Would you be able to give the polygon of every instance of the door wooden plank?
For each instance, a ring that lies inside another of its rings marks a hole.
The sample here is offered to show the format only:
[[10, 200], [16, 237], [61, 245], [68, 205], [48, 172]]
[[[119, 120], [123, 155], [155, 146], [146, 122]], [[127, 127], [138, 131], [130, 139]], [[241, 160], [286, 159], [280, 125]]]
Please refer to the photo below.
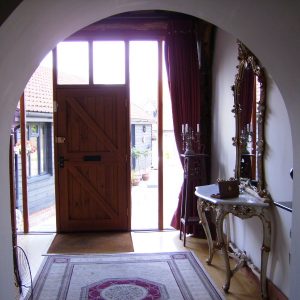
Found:
[[90, 128], [94, 131], [93, 132], [102, 143], [112, 151], [117, 151], [117, 149], [115, 146], [103, 130], [98, 125], [75, 100], [70, 98], [66, 98], [67, 102], [71, 105], [73, 110], [81, 117], [81, 119], [85, 121], [89, 128]]
[[102, 196], [90, 183], [77, 169], [77, 168], [69, 166], [68, 169], [78, 181], [86, 191], [90, 193], [107, 214], [112, 218], [117, 217], [117, 215], [113, 209], [106, 203], [104, 198]]

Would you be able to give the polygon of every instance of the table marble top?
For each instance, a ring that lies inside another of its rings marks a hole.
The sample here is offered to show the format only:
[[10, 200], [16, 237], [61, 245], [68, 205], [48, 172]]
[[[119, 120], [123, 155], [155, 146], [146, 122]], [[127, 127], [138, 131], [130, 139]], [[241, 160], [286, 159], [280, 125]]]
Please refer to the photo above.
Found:
[[262, 198], [256, 197], [254, 196], [245, 191], [241, 192], [238, 197], [226, 199], [216, 198], [211, 195], [216, 194], [220, 191], [217, 184], [209, 184], [211, 185], [197, 186], [196, 185], [195, 191], [195, 195], [200, 198], [208, 201], [215, 204], [222, 205], [240, 205], [255, 206], [268, 207], [269, 205], [270, 204], [263, 202]]

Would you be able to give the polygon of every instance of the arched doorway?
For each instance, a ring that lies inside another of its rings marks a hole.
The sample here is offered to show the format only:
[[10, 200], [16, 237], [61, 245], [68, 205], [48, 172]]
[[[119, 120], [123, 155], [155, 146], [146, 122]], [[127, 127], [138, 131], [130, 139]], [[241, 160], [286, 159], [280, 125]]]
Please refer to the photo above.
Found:
[[[123, 7], [114, 7], [114, 3], [79, 3], [66, 18], [65, 13], [73, 3], [70, 1], [65, 1], [54, 8], [47, 4], [23, 3], [17, 11], [11, 16], [10, 21], [18, 25], [14, 28], [9, 26], [1, 28], [1, 35], [6, 42], [1, 45], [1, 53], [5, 53], [5, 60], [1, 66], [1, 73], [4, 79], [1, 84], [1, 98], [7, 109], [1, 115], [1, 136], [7, 136], [11, 117], [22, 89], [40, 60], [56, 43], [78, 29], [100, 18], [123, 11], [129, 10], [155, 8], [176, 10], [197, 15], [209, 19], [214, 23], [242, 38], [249, 39], [247, 45], [255, 47], [257, 56], [261, 57], [276, 79], [282, 90], [288, 105], [294, 131], [299, 124], [297, 117], [298, 107], [296, 103], [299, 87], [293, 83], [297, 77], [298, 62], [294, 60], [299, 49], [299, 43], [291, 37], [286, 35], [286, 27], [280, 28], [279, 24], [274, 24], [273, 20], [281, 16], [280, 24], [289, 23], [288, 19], [295, 20], [296, 7], [290, 5], [287, 16], [281, 14], [281, 7], [276, 6], [271, 10], [267, 6], [253, 11], [251, 33], [243, 23], [248, 19], [248, 3], [242, 4], [237, 8], [235, 3], [226, 5], [221, 1], [210, 3], [206, 3], [199, 7], [199, 3], [192, 2], [170, 1], [162, 3], [158, 1], [142, 1], [138, 3], [126, 2]], [[4, 198], [8, 200], [8, 185], [7, 166], [5, 162], [7, 155], [7, 149], [2, 145], [1, 150], [3, 165], [1, 188]], [[1, 223], [1, 232], [5, 240], [10, 241], [9, 217], [5, 212], [9, 209], [7, 203], [1, 202], [1, 209], [3, 217]], [[11, 270], [11, 262], [5, 258], [10, 256], [10, 246], [3, 243], [1, 250], [3, 257], [1, 264], [4, 270]], [[11, 276], [3, 274], [3, 290], [12, 290]], [[42, 35], [36, 36], [36, 28], [41, 28], [42, 20], [50, 25], [42, 29]], [[268, 33], [275, 32], [277, 37], [281, 35], [286, 37], [285, 43], [277, 43], [276, 36]], [[294, 153], [299, 152], [300, 145], [297, 138], [294, 138]], [[295, 274], [300, 264], [296, 257], [292, 267]], [[26, 19], [30, 10], [35, 17], [29, 20]], [[294, 214], [298, 216], [299, 206], [296, 204]], [[295, 195], [299, 194], [299, 189], [295, 183]], [[294, 254], [299, 247], [298, 243], [294, 244]], [[299, 162], [295, 161], [295, 170], [299, 169]], [[297, 218], [295, 218], [293, 228], [297, 228]], [[19, 31], [19, 27], [26, 28], [23, 32]], [[299, 29], [296, 25], [295, 33], [299, 33]], [[273, 24], [272, 31], [267, 24]], [[33, 44], [35, 48], [31, 51], [24, 49], [31, 49]], [[22, 72], [17, 68], [22, 64]], [[18, 36], [23, 38], [16, 42]], [[296, 282], [294, 282], [294, 290], [296, 290]], [[260, 26], [263, 22], [267, 26]], [[9, 104], [6, 99], [14, 103]], [[7, 49], [14, 49], [12, 52]], [[47, 15], [45, 20], [45, 10]]]

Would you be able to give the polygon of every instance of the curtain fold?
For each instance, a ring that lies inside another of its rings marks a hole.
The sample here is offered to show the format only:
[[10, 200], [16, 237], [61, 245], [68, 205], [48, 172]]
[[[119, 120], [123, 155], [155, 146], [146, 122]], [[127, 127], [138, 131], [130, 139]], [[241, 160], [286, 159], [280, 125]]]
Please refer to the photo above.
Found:
[[[242, 108], [241, 112], [241, 116], [240, 123], [241, 129], [246, 135], [250, 131], [254, 130], [252, 121], [253, 105], [253, 101], [255, 101], [255, 74], [250, 63], [244, 70], [243, 77], [241, 83], [239, 99], [238, 100]], [[249, 154], [251, 155], [247, 149], [246, 141], [244, 147], [242, 148], [241, 167], [241, 177], [247, 178], [254, 179], [252, 172], [252, 164], [253, 162]], [[252, 122], [252, 129], [249, 127]]]
[[[204, 147], [205, 154], [210, 154], [210, 126], [211, 119], [210, 114], [211, 92], [211, 78], [210, 78], [213, 26], [201, 20], [189, 16], [188, 18], [171, 20], [168, 25], [168, 31], [165, 43], [165, 57], [171, 100], [175, 138], [179, 155], [183, 152], [182, 145], [182, 125], [187, 123], [195, 130], [199, 122], [201, 131], [200, 142]], [[183, 186], [178, 196], [178, 205], [170, 225], [176, 229], [180, 228], [181, 207]], [[203, 185], [208, 184], [210, 175], [210, 161], [208, 157], [205, 168], [206, 170], [201, 177], [196, 179], [192, 182], [192, 186]], [[187, 232], [201, 237], [205, 237], [203, 229], [199, 224], [188, 225]], [[194, 189], [190, 191], [192, 200], [190, 216], [197, 216], [196, 199]], [[180, 156], [182, 165], [183, 161]]]
[[255, 79], [255, 75], [252, 69], [252, 66], [248, 66], [248, 67], [244, 69], [243, 77], [241, 83], [241, 87], [240, 91], [239, 102], [242, 108], [243, 108], [241, 112], [241, 126], [244, 130], [246, 126], [251, 123], [252, 111], [253, 101], [255, 88], [254, 90]]

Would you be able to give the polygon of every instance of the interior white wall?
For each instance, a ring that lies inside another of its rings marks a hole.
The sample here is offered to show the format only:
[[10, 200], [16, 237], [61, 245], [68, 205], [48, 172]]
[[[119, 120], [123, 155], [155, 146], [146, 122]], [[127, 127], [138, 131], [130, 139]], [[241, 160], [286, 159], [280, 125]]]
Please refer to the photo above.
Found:
[[[213, 182], [218, 178], [228, 178], [232, 176], [235, 163], [235, 149], [232, 145], [232, 138], [235, 134], [235, 120], [231, 111], [233, 107], [233, 95], [231, 90], [237, 71], [236, 67], [238, 63], [237, 55], [238, 50], [236, 38], [222, 30], [217, 30], [216, 36], [213, 71], [213, 105], [212, 109], [213, 127], [212, 137], [213, 141], [212, 166]], [[292, 181], [289, 175], [289, 171], [292, 166], [292, 142], [290, 125], [285, 105], [277, 86], [269, 76], [267, 82], [267, 102], [265, 138], [266, 142], [265, 164], [266, 170], [266, 182], [274, 201], [292, 201]], [[273, 240], [267, 276], [288, 296], [289, 292], [289, 261], [291, 218], [291, 213], [284, 211], [280, 208], [274, 207], [272, 211]], [[262, 242], [262, 224], [258, 218], [243, 220], [230, 216], [231, 239], [240, 249], [246, 252], [256, 266], [260, 269], [260, 250]]]
[[300, 274], [300, 237], [300, 201], [296, 198], [300, 193], [299, 175], [300, 169], [300, 160], [298, 154], [300, 150], [300, 140], [298, 130], [300, 126], [300, 106], [299, 97], [300, 91], [299, 78], [300, 62], [298, 54], [300, 50], [300, 27], [298, 14], [300, 6], [299, 2], [291, 2], [287, 5], [283, 0], [273, 1], [269, 0], [263, 1], [256, 0], [244, 2], [233, 0], [226, 1], [194, 0], [187, 1], [177, 0], [114, 0], [110, 1], [100, 0], [54, 0], [24, 0], [3, 24], [0, 28], [0, 135], [1, 139], [0, 148], [1, 167], [0, 172], [0, 188], [1, 192], [0, 205], [0, 266], [0, 283], [1, 299], [13, 299], [14, 295], [12, 264], [10, 218], [9, 209], [8, 168], [8, 145], [10, 125], [17, 102], [28, 80], [42, 58], [60, 41], [72, 33], [83, 27], [100, 19], [117, 13], [134, 10], [153, 9], [167, 9], [190, 14], [211, 22], [242, 40], [259, 58], [276, 82], [283, 96], [291, 122], [293, 145], [293, 163], [295, 175], [293, 189], [293, 210], [290, 287], [290, 299], [297, 299], [300, 292], [298, 281]]
[[265, 172], [267, 180], [267, 188], [273, 197], [273, 201], [280, 202], [287, 201], [292, 202], [293, 181], [289, 174], [290, 170], [293, 166], [293, 154], [291, 128], [286, 108], [281, 94], [276, 84], [270, 75], [267, 78], [267, 102], [265, 135], [266, 139], [265, 162]]
[[233, 92], [231, 88], [234, 84], [235, 76], [237, 71], [236, 67], [238, 63], [237, 59], [238, 51], [236, 44], [236, 40], [232, 35], [228, 34], [224, 31], [220, 29], [216, 31], [216, 35], [214, 51], [212, 75], [213, 75], [212, 96], [212, 171], [211, 176], [212, 182], [216, 182], [217, 178], [225, 179], [226, 178], [234, 177], [235, 159], [235, 148], [232, 144], [232, 139], [235, 135], [235, 120], [234, 115], [231, 111], [233, 107]]
[[[265, 175], [267, 188], [275, 202], [292, 202], [293, 194], [293, 182], [289, 174], [290, 170], [293, 166], [293, 154], [291, 128], [285, 104], [281, 94], [276, 84], [271, 76], [267, 72], [267, 100], [265, 136], [266, 143], [265, 154]], [[292, 216], [291, 212], [286, 211], [281, 208], [275, 206], [272, 211], [273, 216], [273, 221], [272, 248], [275, 249], [270, 256], [269, 277], [273, 278], [273, 282], [289, 297], [289, 268], [290, 264], [289, 260], [291, 243], [290, 235], [292, 222]], [[252, 256], [256, 255], [253, 252]]]

